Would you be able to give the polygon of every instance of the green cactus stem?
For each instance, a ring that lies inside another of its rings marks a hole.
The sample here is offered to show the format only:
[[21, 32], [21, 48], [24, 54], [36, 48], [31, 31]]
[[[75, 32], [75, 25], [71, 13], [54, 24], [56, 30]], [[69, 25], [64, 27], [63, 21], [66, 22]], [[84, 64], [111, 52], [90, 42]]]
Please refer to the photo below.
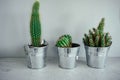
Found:
[[89, 31], [89, 34], [92, 35], [93, 35], [93, 33], [90, 29]]
[[31, 36], [32, 46], [37, 47], [41, 46], [41, 24], [39, 18], [39, 1], [35, 1], [33, 5], [31, 17], [30, 26], [30, 32]]
[[105, 47], [105, 39], [104, 35], [102, 36], [101, 37], [101, 47]]
[[84, 34], [85, 38], [83, 39], [85, 43], [85, 45], [89, 45], [89, 38], [87, 34]]
[[95, 46], [94, 41], [92, 35], [89, 35], [89, 46], [95, 47], [93, 46]]
[[105, 40], [106, 44], [106, 46], [110, 46], [112, 42], [111, 41], [112, 37], [111, 39], [111, 36], [109, 36], [109, 33], [106, 33], [105, 38], [106, 42]]
[[98, 36], [100, 34], [98, 29], [93, 28], [94, 34], [96, 36]]
[[99, 24], [97, 29], [98, 29], [100, 33], [103, 33], [104, 31], [104, 24], [105, 26], [104, 22], [105, 20], [106, 19], [102, 18]]
[[99, 45], [99, 41], [100, 37], [98, 36], [96, 36], [95, 39], [95, 46], [98, 47]]
[[111, 42], [112, 39], [111, 36], [110, 36], [107, 41], [106, 44], [107, 47], [111, 45], [112, 44], [112, 40]]

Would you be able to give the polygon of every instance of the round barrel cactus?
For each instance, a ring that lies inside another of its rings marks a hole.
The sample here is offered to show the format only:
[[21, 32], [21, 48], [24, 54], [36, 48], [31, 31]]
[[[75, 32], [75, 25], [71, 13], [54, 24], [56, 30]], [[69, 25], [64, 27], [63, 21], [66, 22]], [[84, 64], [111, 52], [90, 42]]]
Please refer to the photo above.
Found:
[[72, 37], [69, 35], [63, 35], [60, 37], [59, 38], [56, 43], [56, 46], [59, 47], [72, 47]]

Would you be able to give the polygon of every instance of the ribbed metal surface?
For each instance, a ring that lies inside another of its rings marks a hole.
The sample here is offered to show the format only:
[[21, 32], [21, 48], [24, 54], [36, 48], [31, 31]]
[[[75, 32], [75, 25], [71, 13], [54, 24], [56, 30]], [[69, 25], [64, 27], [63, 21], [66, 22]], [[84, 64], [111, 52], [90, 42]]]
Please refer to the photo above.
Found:
[[46, 56], [47, 52], [46, 54], [47, 48], [47, 43], [45, 46], [41, 47], [32, 47], [27, 45], [26, 47], [25, 45], [25, 49], [27, 62], [28, 67], [34, 69], [38, 69], [42, 68], [46, 66]]
[[96, 68], [101, 69], [105, 67], [107, 55], [110, 47], [93, 47], [85, 46], [86, 56], [87, 64], [88, 66]]
[[76, 67], [76, 62], [79, 52], [80, 46], [76, 46], [78, 47], [69, 48], [65, 48], [57, 47], [58, 49], [59, 63], [59, 67], [66, 69], [71, 69]]

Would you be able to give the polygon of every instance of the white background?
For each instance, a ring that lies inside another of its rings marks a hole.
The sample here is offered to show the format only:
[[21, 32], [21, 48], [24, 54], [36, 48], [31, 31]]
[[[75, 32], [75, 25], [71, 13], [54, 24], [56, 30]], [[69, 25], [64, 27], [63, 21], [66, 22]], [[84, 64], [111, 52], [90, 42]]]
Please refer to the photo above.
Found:
[[[40, 9], [42, 28], [42, 33], [43, 39], [45, 39], [49, 42], [48, 55], [49, 57], [53, 57], [57, 56], [56, 50], [54, 46], [56, 41], [60, 35], [65, 34], [70, 34], [73, 38], [73, 42], [80, 43], [81, 47], [80, 52], [80, 57], [84, 57], [85, 55], [84, 47], [82, 42], [83, 34], [89, 32], [87, 31], [93, 27], [97, 27], [97, 26], [99, 22], [102, 17], [105, 17], [106, 21], [105, 30], [107, 32], [109, 31], [113, 39], [112, 38], [113, 43], [109, 52], [109, 56], [112, 57], [120, 57], [120, 0], [40, 0], [41, 6], [40, 4]], [[23, 49], [24, 44], [26, 44], [30, 43], [29, 27], [31, 12], [32, 5], [34, 1], [35, 0], [0, 0], [0, 57], [24, 57], [24, 47]]]

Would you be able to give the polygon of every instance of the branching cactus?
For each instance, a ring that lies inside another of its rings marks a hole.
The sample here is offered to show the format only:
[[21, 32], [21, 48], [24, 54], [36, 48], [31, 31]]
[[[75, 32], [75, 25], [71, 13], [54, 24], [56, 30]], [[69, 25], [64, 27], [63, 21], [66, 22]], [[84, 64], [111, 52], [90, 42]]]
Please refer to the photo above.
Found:
[[85, 45], [93, 47], [107, 47], [111, 45], [112, 43], [111, 39], [112, 41], [112, 39], [110, 35], [108, 34], [110, 33], [104, 33], [104, 23], [105, 19], [103, 18], [102, 18], [96, 30], [94, 27], [93, 30], [89, 30], [89, 34], [87, 35], [86, 33], [84, 36], [83, 41]]
[[69, 35], [63, 35], [57, 40], [56, 45], [58, 47], [72, 47], [72, 37]]
[[37, 47], [41, 46], [41, 24], [39, 18], [39, 1], [35, 1], [35, 3], [33, 5], [31, 17], [30, 26], [30, 30], [31, 36], [32, 46]]

